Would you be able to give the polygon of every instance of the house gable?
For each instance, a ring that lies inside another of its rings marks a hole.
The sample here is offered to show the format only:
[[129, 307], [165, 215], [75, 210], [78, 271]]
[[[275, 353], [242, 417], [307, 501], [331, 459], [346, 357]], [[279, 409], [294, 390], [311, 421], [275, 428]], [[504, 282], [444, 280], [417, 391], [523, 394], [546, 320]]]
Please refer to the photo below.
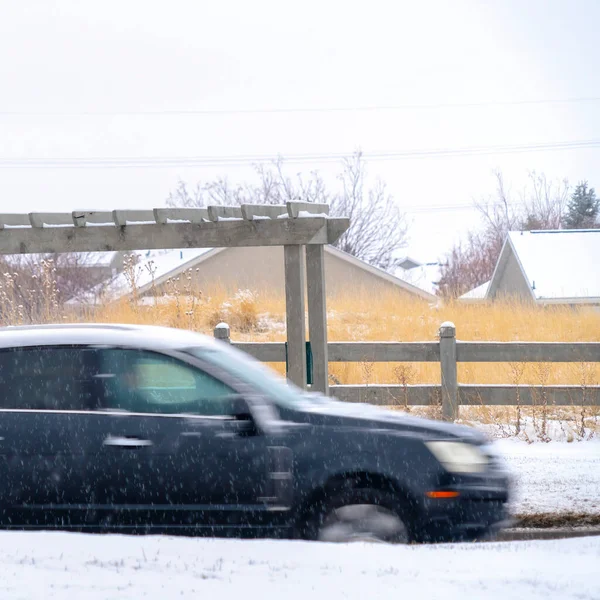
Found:
[[528, 301], [535, 301], [535, 297], [529, 283], [510, 238], [511, 237], [507, 237], [499, 257], [485, 297], [486, 299], [495, 300], [504, 297], [513, 297]]

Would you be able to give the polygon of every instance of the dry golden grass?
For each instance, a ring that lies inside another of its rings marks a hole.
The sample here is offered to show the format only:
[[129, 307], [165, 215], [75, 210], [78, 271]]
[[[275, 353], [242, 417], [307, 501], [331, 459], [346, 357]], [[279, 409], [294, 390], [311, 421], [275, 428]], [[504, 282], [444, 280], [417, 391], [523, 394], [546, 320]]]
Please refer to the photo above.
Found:
[[[454, 302], [438, 307], [394, 293], [376, 295], [366, 290], [350, 290], [347, 294], [328, 299], [328, 332], [330, 341], [435, 341], [440, 323], [449, 320], [456, 324], [458, 339], [476, 341], [600, 341], [600, 312], [592, 308], [575, 308], [561, 307], [543, 308], [512, 302], [497, 303], [492, 305], [471, 305]], [[83, 320], [156, 324], [190, 329], [211, 335], [216, 322], [224, 321], [230, 324], [232, 339], [238, 341], [285, 341], [285, 305], [282, 295], [260, 295], [249, 292], [227, 293], [223, 290], [212, 290], [202, 294], [189, 290], [187, 294], [175, 292], [172, 301], [143, 307], [127, 301], [102, 307], [93, 314], [84, 315]], [[465, 364], [459, 364], [459, 380], [463, 383], [562, 384], [595, 385], [600, 384], [600, 364], [531, 364], [523, 365], [500, 363]], [[439, 383], [440, 373], [438, 363], [373, 364], [366, 355], [362, 363], [339, 363], [330, 365], [332, 380], [342, 383]], [[271, 365], [282, 373], [283, 365]]]

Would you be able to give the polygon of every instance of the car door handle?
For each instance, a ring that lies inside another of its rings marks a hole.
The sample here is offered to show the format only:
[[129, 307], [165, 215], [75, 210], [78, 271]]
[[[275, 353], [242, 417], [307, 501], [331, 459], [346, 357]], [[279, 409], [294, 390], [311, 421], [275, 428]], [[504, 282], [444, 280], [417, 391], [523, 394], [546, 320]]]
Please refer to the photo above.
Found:
[[126, 448], [135, 448], [152, 446], [154, 444], [151, 440], [134, 437], [109, 436], [104, 440], [103, 445], [108, 446]]

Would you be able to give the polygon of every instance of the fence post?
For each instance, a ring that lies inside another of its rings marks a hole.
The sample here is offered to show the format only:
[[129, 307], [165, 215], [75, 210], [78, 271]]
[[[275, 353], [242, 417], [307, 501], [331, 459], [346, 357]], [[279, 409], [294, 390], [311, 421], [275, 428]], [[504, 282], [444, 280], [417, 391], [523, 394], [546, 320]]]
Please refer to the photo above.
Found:
[[230, 336], [230, 328], [228, 324], [222, 322], [217, 324], [214, 330], [214, 338], [227, 343], [231, 343]]
[[442, 419], [449, 421], [453, 421], [457, 419], [458, 415], [458, 391], [457, 372], [456, 349], [456, 330], [455, 325], [451, 322], [445, 322], [441, 324], [439, 332], [440, 342], [441, 392], [442, 390]]

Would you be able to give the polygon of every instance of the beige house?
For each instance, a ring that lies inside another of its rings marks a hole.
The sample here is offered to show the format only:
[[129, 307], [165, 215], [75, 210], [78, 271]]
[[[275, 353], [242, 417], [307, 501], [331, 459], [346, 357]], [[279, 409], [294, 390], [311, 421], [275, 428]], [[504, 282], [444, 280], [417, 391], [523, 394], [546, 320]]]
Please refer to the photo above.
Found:
[[504, 298], [513, 298], [542, 305], [559, 304], [600, 306], [600, 229], [591, 230], [560, 230], [517, 232], [509, 232], [497, 263], [491, 280], [461, 297], [461, 300], [469, 302], [484, 301], [492, 301]]
[[[284, 263], [282, 247], [246, 247], [237, 248], [195, 249], [140, 253], [138, 263], [122, 272], [83, 297], [69, 301], [69, 305], [93, 305], [103, 302], [109, 302], [132, 296], [134, 289], [140, 301], [148, 297], [170, 295], [176, 285], [180, 294], [188, 290], [209, 292], [216, 289], [231, 293], [246, 289], [261, 293], [284, 293]], [[331, 246], [325, 246], [325, 263], [327, 294], [331, 297], [344, 293], [375, 295], [386, 292], [394, 292], [431, 302], [437, 301], [436, 296], [414, 285], [360, 260]]]

